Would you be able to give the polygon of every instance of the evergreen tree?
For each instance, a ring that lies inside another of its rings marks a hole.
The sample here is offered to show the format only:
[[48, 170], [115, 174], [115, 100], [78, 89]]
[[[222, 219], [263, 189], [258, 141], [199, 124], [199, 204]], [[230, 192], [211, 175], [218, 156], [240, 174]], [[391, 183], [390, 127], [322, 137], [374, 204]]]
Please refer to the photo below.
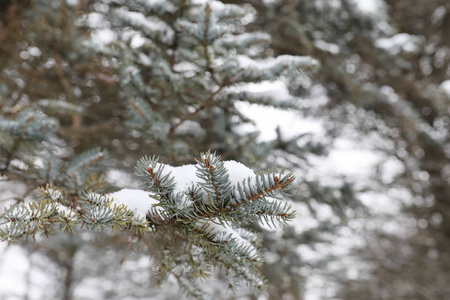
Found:
[[[448, 1], [340, 1], [301, 1], [249, 1], [258, 12], [258, 18], [252, 25], [273, 35], [272, 46], [276, 54], [310, 55], [320, 60], [322, 67], [310, 82], [291, 80], [291, 91], [298, 96], [307, 97], [309, 91], [323, 91], [324, 105], [311, 105], [302, 111], [329, 121], [329, 133], [337, 138], [350, 129], [359, 141], [368, 140], [383, 158], [367, 188], [377, 195], [378, 199], [385, 197], [391, 200], [393, 212], [382, 215], [366, 216], [355, 228], [364, 239], [364, 246], [356, 248], [351, 267], [360, 265], [359, 276], [351, 279], [341, 275], [350, 267], [345, 265], [331, 276], [342, 285], [336, 296], [340, 299], [396, 299], [403, 298], [426, 299], [441, 299], [448, 293], [447, 278], [449, 212], [448, 208], [449, 190], [448, 178], [449, 116], [448, 87], [449, 65], [448, 12], [450, 8]], [[393, 177], [381, 176], [389, 166], [396, 166], [401, 170]], [[403, 214], [396, 212], [395, 206], [401, 206]], [[398, 228], [393, 234], [392, 228]]]

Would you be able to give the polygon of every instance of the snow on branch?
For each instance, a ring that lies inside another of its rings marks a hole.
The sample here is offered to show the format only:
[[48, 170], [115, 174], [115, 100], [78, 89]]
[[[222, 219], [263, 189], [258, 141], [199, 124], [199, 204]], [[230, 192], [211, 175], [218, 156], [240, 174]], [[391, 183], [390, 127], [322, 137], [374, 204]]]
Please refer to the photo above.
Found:
[[[186, 247], [200, 247], [205, 256], [204, 260], [213, 266], [221, 264], [250, 284], [260, 285], [264, 281], [254, 265], [262, 262], [262, 255], [257, 246], [258, 239], [255, 234], [242, 227], [258, 220], [272, 226], [287, 222], [293, 218], [294, 212], [289, 204], [281, 199], [290, 186], [294, 178], [291, 173], [275, 172], [260, 174], [255, 174], [251, 169], [236, 161], [222, 161], [219, 155], [208, 152], [201, 154], [195, 165], [187, 165], [176, 167], [164, 164], [156, 157], [144, 157], [137, 163], [136, 173], [142, 180], [142, 189], [125, 189], [109, 194], [101, 194], [90, 191], [84, 191], [77, 196], [48, 185], [40, 190], [42, 200], [21, 205], [12, 206], [0, 215], [0, 240], [14, 242], [22, 237], [39, 233], [47, 235], [59, 229], [74, 232], [83, 224], [88, 230], [101, 231], [108, 228], [114, 231], [127, 229], [144, 238], [149, 232], [162, 235], [174, 242], [174, 247], [180, 247], [180, 243], [184, 243]], [[93, 151], [80, 155], [79, 161], [74, 162], [69, 169], [83, 167], [85, 162], [99, 156]]]
[[241, 80], [248, 82], [272, 81], [281, 76], [289, 76], [296, 72], [308, 72], [316, 70], [319, 65], [318, 61], [310, 57], [306, 57], [286, 55], [281, 55], [271, 60], [258, 61], [242, 55], [237, 57], [237, 65], [240, 69], [244, 70], [241, 75]]

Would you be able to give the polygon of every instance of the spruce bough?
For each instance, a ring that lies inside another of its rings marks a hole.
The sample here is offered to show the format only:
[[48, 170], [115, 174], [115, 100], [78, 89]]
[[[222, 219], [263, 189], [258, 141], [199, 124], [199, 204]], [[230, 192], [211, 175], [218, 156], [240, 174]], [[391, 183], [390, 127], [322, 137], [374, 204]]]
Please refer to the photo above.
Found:
[[[281, 199], [292, 184], [294, 177], [292, 173], [276, 172], [257, 174], [242, 164], [235, 161], [222, 161], [219, 155], [208, 152], [201, 155], [196, 164], [174, 167], [161, 163], [157, 157], [144, 157], [137, 163], [136, 173], [142, 180], [142, 189], [126, 189], [110, 194], [100, 194], [86, 190], [76, 197], [68, 192], [49, 185], [40, 189], [42, 200], [26, 204], [11, 206], [0, 217], [0, 237], [2, 241], [16, 242], [23, 236], [35, 236], [38, 232], [47, 235], [58, 230], [68, 230], [75, 233], [85, 227], [90, 230], [102, 231], [109, 228], [113, 231], [128, 230], [129, 234], [148, 247], [150, 254], [157, 248], [154, 244], [159, 238], [164, 241], [164, 255], [155, 255], [157, 268], [163, 278], [171, 273], [189, 294], [193, 295], [192, 286], [197, 286], [196, 278], [209, 276], [201, 273], [216, 268], [222, 269], [228, 274], [229, 286], [233, 287], [243, 282], [255, 288], [262, 288], [265, 281], [256, 268], [262, 261], [257, 235], [244, 227], [254, 222], [260, 222], [270, 227], [292, 220], [295, 214], [290, 204]], [[179, 249], [185, 249], [180, 255]]]

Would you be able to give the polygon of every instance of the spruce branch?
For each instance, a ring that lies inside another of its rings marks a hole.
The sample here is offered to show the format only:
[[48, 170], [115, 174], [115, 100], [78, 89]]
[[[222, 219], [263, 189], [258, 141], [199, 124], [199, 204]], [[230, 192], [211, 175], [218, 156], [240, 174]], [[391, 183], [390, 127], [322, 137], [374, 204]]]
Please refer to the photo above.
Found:
[[68, 164], [67, 171], [70, 174], [74, 174], [74, 173], [83, 171], [89, 167], [94, 165], [100, 161], [105, 158], [105, 153], [98, 147], [95, 148], [87, 151], [86, 151], [77, 156]]
[[136, 166], [136, 175], [140, 176], [144, 180], [143, 187], [147, 190], [154, 192], [158, 195], [165, 195], [170, 194], [173, 190], [175, 184], [173, 176], [171, 176], [170, 171], [165, 172], [166, 165], [159, 163], [159, 158], [153, 156], [152, 158], [144, 156], [138, 162]]
[[[198, 268], [205, 263], [213, 268], [222, 267], [234, 278], [230, 278], [230, 286], [234, 286], [242, 282], [256, 288], [264, 287], [264, 280], [256, 268], [262, 261], [262, 254], [258, 247], [258, 239], [256, 235], [246, 230], [242, 226], [258, 220], [274, 227], [278, 222], [285, 223], [293, 217], [292, 207], [287, 203], [276, 198], [276, 193], [288, 190], [294, 178], [291, 173], [275, 172], [255, 175], [253, 171], [241, 164], [233, 161], [222, 161], [220, 156], [210, 152], [201, 154], [195, 165], [173, 167], [160, 162], [158, 157], [143, 157], [136, 163], [136, 173], [142, 180], [144, 190], [126, 190], [107, 195], [85, 190], [78, 196], [68, 193], [51, 185], [41, 188], [41, 200], [24, 205], [11, 206], [0, 217], [0, 240], [17, 241], [22, 235], [33, 236], [37, 233], [48, 235], [57, 229], [76, 233], [77, 226], [84, 224], [88, 230], [99, 231], [109, 229], [113, 232], [122, 230], [126, 230], [144, 240], [149, 233], [157, 234], [163, 237], [166, 242], [166, 247], [174, 252], [167, 253], [167, 261], [160, 264], [160, 273], [176, 274], [184, 280], [195, 280], [199, 275], [207, 277], [207, 273], [199, 273]], [[80, 156], [71, 166], [70, 170], [87, 168], [89, 161], [95, 160], [95, 151]], [[181, 244], [188, 249], [184, 258], [174, 256]], [[201, 263], [197, 263], [194, 253], [189, 253], [198, 248]]]
[[219, 207], [224, 207], [224, 200], [227, 201], [231, 194], [232, 188], [227, 171], [219, 157], [209, 152], [201, 155], [201, 160], [197, 160], [197, 166], [196, 164], [197, 171], [196, 175], [204, 181], [199, 183], [205, 192], [209, 194], [211, 198], [215, 200], [215, 204]]

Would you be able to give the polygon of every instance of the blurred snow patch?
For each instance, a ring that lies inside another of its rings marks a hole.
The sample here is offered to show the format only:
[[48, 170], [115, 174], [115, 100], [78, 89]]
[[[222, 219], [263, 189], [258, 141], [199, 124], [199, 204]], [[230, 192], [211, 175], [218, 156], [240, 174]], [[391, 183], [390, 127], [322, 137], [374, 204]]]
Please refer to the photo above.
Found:
[[445, 80], [447, 81], [443, 81], [439, 86], [439, 87], [446, 95], [449, 100], [450, 98], [450, 80]]
[[20, 199], [24, 197], [26, 193], [27, 189], [27, 185], [20, 182], [8, 181], [4, 181], [6, 182], [0, 182], [0, 211], [1, 213], [3, 208], [15, 203], [17, 199]]
[[301, 117], [299, 113], [292, 111], [281, 110], [279, 109], [241, 102], [234, 103], [238, 110], [247, 117], [254, 122], [254, 125], [246, 124], [238, 128], [243, 132], [261, 131], [257, 141], [268, 141], [276, 139], [277, 137], [276, 129], [279, 127], [284, 138], [291, 138], [303, 133], [310, 133], [323, 134], [325, 131], [322, 124], [317, 119]]
[[178, 135], [189, 136], [195, 136], [200, 137], [198, 136], [203, 136], [206, 134], [206, 130], [203, 128], [201, 126], [198, 122], [196, 122], [189, 120], [187, 120], [182, 123], [175, 129], [174, 133]]
[[96, 29], [91, 31], [91, 38], [94, 43], [100, 45], [106, 45], [112, 43], [116, 38], [116, 34], [110, 29]]
[[328, 43], [322, 40], [318, 40], [314, 41], [314, 46], [317, 48], [327, 52], [335, 55], [340, 53], [340, 47], [337, 45], [332, 43]]
[[374, 192], [366, 192], [359, 194], [359, 198], [363, 204], [370, 208], [371, 208], [371, 212], [376, 214], [379, 213], [386, 214], [390, 214], [399, 213], [401, 207], [398, 201], [393, 200], [392, 198], [385, 194]]
[[353, 2], [362, 13], [369, 15], [381, 15], [385, 13], [386, 11], [386, 6], [383, 0], [353, 0]]
[[99, 13], [95, 12], [91, 12], [93, 13], [89, 13], [86, 18], [86, 24], [91, 28], [98, 28], [105, 24], [106, 21], [103, 15]]
[[269, 97], [271, 97], [282, 100], [283, 99], [288, 99], [292, 97], [289, 93], [288, 89], [285, 83], [280, 80], [269, 83], [255, 83], [249, 84], [245, 86], [245, 90], [255, 95]]
[[380, 155], [375, 152], [363, 147], [355, 141], [344, 138], [337, 138], [332, 149], [328, 157], [311, 157], [310, 159], [314, 166], [316, 167], [319, 174], [326, 174], [330, 175], [334, 174], [337, 176], [347, 176], [357, 181], [361, 178], [365, 178], [369, 177], [374, 165], [380, 161]]
[[107, 172], [106, 177], [106, 181], [120, 188], [135, 188], [139, 187], [138, 180], [133, 179], [131, 175], [127, 173], [122, 170], [116, 169], [112, 169]]
[[0, 299], [23, 299], [25, 298], [27, 286], [26, 281], [27, 272], [29, 271], [30, 265], [29, 260], [26, 259], [27, 253], [20, 246], [14, 245], [9, 246], [5, 243], [0, 243]]
[[397, 176], [405, 171], [405, 167], [401, 161], [395, 158], [389, 158], [389, 159], [385, 161], [382, 165], [382, 170], [381, 174], [382, 182], [385, 184], [389, 184], [393, 182], [396, 176]]
[[400, 33], [388, 38], [380, 38], [375, 41], [375, 47], [385, 50], [392, 55], [396, 55], [402, 52], [412, 53], [416, 53], [420, 50], [419, 47], [422, 42], [423, 44], [423, 37], [419, 36], [412, 35], [405, 33]]
[[173, 38], [174, 30], [164, 22], [159, 19], [155, 17], [148, 17], [144, 14], [140, 12], [130, 11], [122, 7], [122, 8], [118, 9], [115, 11], [117, 15], [127, 21], [132, 25], [139, 27], [147, 34], [151, 34], [157, 32], [164, 35], [168, 39]]
[[444, 5], [443, 7], [442, 5], [437, 7], [431, 16], [431, 22], [433, 26], [438, 27], [442, 24], [447, 14], [447, 10]]
[[399, 101], [400, 97], [395, 91], [392, 87], [384, 85], [384, 86], [381, 87], [380, 92], [386, 97], [388, 101], [394, 103]]

